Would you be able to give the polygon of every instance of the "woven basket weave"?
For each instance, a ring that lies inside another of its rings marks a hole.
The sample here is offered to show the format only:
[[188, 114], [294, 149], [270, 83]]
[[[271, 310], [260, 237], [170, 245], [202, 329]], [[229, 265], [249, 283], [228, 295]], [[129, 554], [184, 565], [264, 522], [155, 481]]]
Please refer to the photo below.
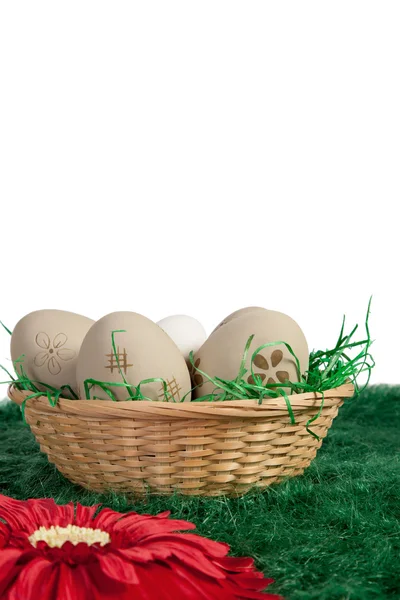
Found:
[[[223, 402], [166, 403], [145, 401], [119, 402], [92, 400], [72, 400], [60, 399], [56, 407], [51, 407], [46, 397], [32, 398], [26, 402], [25, 417], [42, 450], [62, 474], [72, 482], [95, 491], [113, 491], [138, 494], [151, 493], [168, 495], [177, 491], [186, 495], [214, 496], [225, 495], [241, 495], [254, 487], [263, 488], [273, 483], [303, 473], [315, 456], [344, 399], [353, 395], [353, 385], [346, 384], [338, 388], [326, 391], [321, 415], [310, 427], [320, 438], [320, 442], [306, 431], [306, 422], [319, 411], [322, 394], [310, 393], [289, 396], [297, 424], [291, 424], [284, 398], [264, 400], [261, 406], [254, 400], [242, 400]], [[30, 393], [10, 386], [9, 397], [20, 405]]]

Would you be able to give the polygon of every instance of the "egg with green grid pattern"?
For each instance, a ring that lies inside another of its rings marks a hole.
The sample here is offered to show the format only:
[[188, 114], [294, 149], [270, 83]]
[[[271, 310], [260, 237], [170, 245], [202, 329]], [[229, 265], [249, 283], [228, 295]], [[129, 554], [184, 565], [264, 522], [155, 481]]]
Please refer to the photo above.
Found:
[[[279, 312], [267, 310], [248, 312], [231, 320], [214, 331], [194, 356], [194, 365], [191, 371], [193, 384], [195, 388], [193, 394], [195, 398], [221, 391], [215, 383], [208, 380], [205, 374], [212, 378], [217, 377], [230, 381], [234, 380], [238, 375], [245, 348], [250, 336], [254, 336], [249, 349], [245, 365], [246, 371], [243, 380], [251, 384], [260, 383], [262, 385], [281, 384], [287, 381], [296, 382], [300, 381], [300, 374], [307, 372], [309, 361], [309, 352], [306, 339], [300, 327], [291, 317]], [[299, 361], [300, 373], [298, 371], [296, 361], [283, 341], [288, 344], [292, 349]], [[266, 344], [271, 344], [276, 342], [280, 343], [266, 347], [255, 353], [257, 349]], [[288, 385], [284, 390], [289, 391]]]
[[103, 317], [93, 325], [83, 341], [77, 363], [77, 379], [80, 397], [84, 398], [109, 400], [111, 398], [120, 401], [134, 397], [139, 399], [178, 402], [191, 400], [191, 384], [189, 371], [184, 358], [176, 344], [157, 324], [142, 315], [132, 312], [115, 312]]
[[[36, 386], [40, 390], [47, 390], [46, 385], [59, 389], [63, 386], [68, 386], [77, 392], [76, 375], [76, 366], [80, 347], [84, 338], [94, 321], [84, 316], [66, 311], [49, 309], [35, 311], [23, 317], [14, 328], [11, 339], [11, 356], [16, 372], [21, 376], [26, 375]], [[70, 396], [66, 389], [63, 395]]]

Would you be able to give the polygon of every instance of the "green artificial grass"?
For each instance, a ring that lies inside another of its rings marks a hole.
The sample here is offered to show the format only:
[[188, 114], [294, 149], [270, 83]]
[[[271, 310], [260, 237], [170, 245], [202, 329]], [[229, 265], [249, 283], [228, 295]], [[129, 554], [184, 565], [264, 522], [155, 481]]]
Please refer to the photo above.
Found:
[[366, 389], [356, 401], [344, 404], [315, 460], [304, 475], [272, 487], [263, 492], [253, 493], [238, 499], [208, 499], [174, 496], [169, 498], [150, 496], [132, 501], [120, 496], [101, 495], [87, 492], [65, 480], [40, 452], [28, 427], [23, 424], [18, 406], [6, 405], [0, 408], [0, 492], [18, 499], [34, 497], [53, 497], [58, 504], [73, 500], [86, 504], [101, 502], [118, 511], [134, 510], [153, 514], [168, 509], [174, 518], [182, 518], [196, 523], [198, 533], [230, 544], [234, 555], [254, 557], [258, 568], [277, 582], [267, 590], [282, 594], [288, 600], [378, 600], [400, 598], [400, 433], [400, 386], [374, 386]]

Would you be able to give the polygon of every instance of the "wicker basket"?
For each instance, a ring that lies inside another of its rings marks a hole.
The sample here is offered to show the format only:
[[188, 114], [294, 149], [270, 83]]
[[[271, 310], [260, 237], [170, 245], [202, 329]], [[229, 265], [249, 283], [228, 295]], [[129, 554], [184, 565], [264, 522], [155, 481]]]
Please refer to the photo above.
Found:
[[[42, 450], [62, 474], [72, 482], [95, 491], [113, 490], [119, 492], [140, 494], [149, 493], [168, 495], [177, 491], [186, 495], [214, 496], [225, 495], [242, 495], [252, 487], [264, 488], [273, 483], [303, 473], [315, 456], [344, 399], [353, 395], [353, 385], [347, 384], [325, 392], [324, 406], [320, 416], [312, 425], [312, 430], [320, 436], [320, 442], [306, 431], [306, 422], [319, 410], [321, 394], [308, 393], [289, 396], [297, 424], [291, 425], [284, 398], [269, 399], [259, 406], [255, 400], [220, 402], [167, 403], [144, 401], [115, 403], [111, 401], [61, 399], [55, 408], [51, 407], [46, 397], [33, 398], [27, 401], [25, 411], [26, 419]], [[30, 393], [10, 387], [8, 396], [19, 405]]]

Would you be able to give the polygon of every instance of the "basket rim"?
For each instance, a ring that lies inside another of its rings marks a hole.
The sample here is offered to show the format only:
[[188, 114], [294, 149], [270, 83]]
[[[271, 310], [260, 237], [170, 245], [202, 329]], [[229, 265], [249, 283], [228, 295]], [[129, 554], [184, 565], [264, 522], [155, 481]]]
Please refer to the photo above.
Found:
[[[111, 419], [132, 418], [137, 415], [149, 415], [164, 418], [191, 418], [224, 416], [247, 417], [251, 418], [264, 416], [272, 412], [277, 416], [288, 414], [286, 402], [283, 397], [266, 399], [259, 405], [257, 399], [208, 402], [188, 402], [174, 403], [158, 401], [116, 402], [105, 400], [79, 400], [59, 399], [56, 407], [50, 406], [47, 396], [39, 396], [28, 400], [26, 408], [50, 414], [66, 414], [89, 418], [104, 418]], [[322, 392], [307, 392], [300, 394], [293, 394], [288, 396], [294, 413], [299, 413], [321, 406]], [[342, 403], [345, 398], [351, 398], [354, 394], [354, 387], [352, 383], [347, 383], [335, 388], [324, 391], [324, 407], [331, 407]], [[10, 385], [8, 389], [8, 397], [20, 406], [32, 392], [25, 390], [18, 390], [15, 385]]]

